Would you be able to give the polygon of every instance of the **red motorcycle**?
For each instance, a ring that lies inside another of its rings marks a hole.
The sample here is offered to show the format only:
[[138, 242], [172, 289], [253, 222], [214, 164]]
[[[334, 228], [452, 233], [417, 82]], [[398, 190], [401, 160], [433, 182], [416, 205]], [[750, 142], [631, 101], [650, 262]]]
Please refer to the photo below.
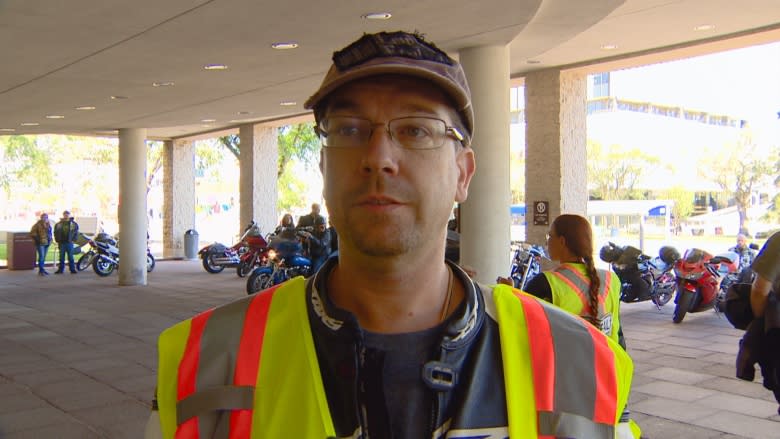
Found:
[[230, 247], [220, 243], [216, 243], [210, 244], [204, 247], [198, 252], [205, 270], [210, 273], [218, 273], [224, 270], [225, 267], [236, 267], [238, 276], [243, 277], [250, 273], [255, 267], [255, 265], [263, 263], [267, 258], [267, 241], [262, 236], [256, 223], [253, 220], [246, 228], [244, 232], [236, 243]]
[[258, 233], [255, 235], [246, 235], [243, 241], [245, 244], [245, 251], [239, 257], [240, 261], [236, 268], [238, 276], [243, 278], [249, 274], [257, 267], [268, 264], [269, 260], [269, 248], [267, 239]]
[[688, 312], [700, 312], [716, 306], [722, 279], [727, 276], [737, 273], [739, 263], [737, 254], [733, 252], [728, 252], [714, 256], [704, 250], [693, 248], [686, 251], [682, 258], [675, 262], [674, 268], [678, 284], [675, 299], [676, 304], [673, 317], [673, 323], [680, 323]]

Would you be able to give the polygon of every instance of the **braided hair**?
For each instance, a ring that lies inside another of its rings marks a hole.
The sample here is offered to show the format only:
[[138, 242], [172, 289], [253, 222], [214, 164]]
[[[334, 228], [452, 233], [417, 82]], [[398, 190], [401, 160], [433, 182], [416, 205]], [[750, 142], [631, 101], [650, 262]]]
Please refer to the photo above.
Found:
[[569, 214], [564, 214], [557, 217], [553, 222], [552, 227], [556, 235], [564, 237], [566, 247], [577, 257], [582, 259], [585, 265], [587, 275], [589, 278], [588, 299], [590, 310], [590, 316], [585, 318], [595, 326], [600, 328], [600, 322], [598, 317], [599, 305], [598, 299], [600, 287], [600, 279], [594, 263], [593, 254], [594, 250], [591, 226], [586, 218], [579, 215]]

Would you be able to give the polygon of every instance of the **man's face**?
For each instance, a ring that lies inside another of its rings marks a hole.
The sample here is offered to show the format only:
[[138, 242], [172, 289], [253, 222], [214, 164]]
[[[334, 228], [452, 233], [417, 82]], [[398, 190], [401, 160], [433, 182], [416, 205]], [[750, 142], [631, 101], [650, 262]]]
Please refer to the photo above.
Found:
[[396, 76], [381, 76], [351, 83], [334, 92], [329, 99], [325, 117], [350, 116], [368, 119], [377, 125], [365, 145], [352, 148], [322, 148], [320, 165], [324, 179], [324, 193], [330, 216], [345, 246], [353, 247], [360, 253], [375, 256], [397, 256], [423, 246], [444, 246], [447, 221], [454, 201], [462, 202], [466, 199], [468, 186], [475, 169], [474, 154], [471, 148], [462, 147], [457, 140], [448, 137], [440, 148], [420, 150], [405, 149], [390, 139], [386, 129], [387, 121], [402, 117], [419, 116], [439, 118], [451, 127], [456, 116], [444, 94], [426, 81]]

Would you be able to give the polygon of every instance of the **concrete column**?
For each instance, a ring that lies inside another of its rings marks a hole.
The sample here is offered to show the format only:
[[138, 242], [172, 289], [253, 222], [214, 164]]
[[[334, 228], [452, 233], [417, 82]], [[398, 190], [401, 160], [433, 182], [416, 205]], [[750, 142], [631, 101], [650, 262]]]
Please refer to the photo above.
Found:
[[549, 224], [561, 213], [586, 214], [588, 196], [586, 154], [586, 74], [573, 71], [562, 71], [553, 69], [529, 73], [525, 80], [526, 118], [526, 241], [542, 245], [550, 225], [534, 225], [534, 201], [549, 201]]
[[247, 124], [241, 126], [239, 131], [240, 139], [240, 233], [252, 219], [259, 224], [262, 233], [266, 234], [274, 230], [277, 222], [277, 199], [278, 139], [277, 128], [258, 125]]
[[476, 172], [471, 184], [467, 201], [460, 207], [461, 255], [461, 264], [473, 267], [477, 272], [477, 280], [487, 283], [494, 283], [498, 275], [507, 276], [509, 268], [510, 220], [509, 208], [511, 201], [509, 157], [510, 153], [509, 52], [507, 45], [470, 48], [460, 51], [460, 60], [470, 84], [475, 115], [475, 131], [472, 143], [476, 158]]
[[147, 158], [146, 129], [119, 129], [119, 136], [119, 244], [120, 248], [119, 285], [147, 285], [146, 261], [147, 237], [146, 168]]
[[193, 142], [188, 140], [164, 141], [163, 160], [163, 191], [164, 195], [163, 222], [163, 258], [181, 258], [185, 257], [184, 246], [184, 233], [190, 229], [195, 229], [195, 177], [194, 173], [195, 151]]

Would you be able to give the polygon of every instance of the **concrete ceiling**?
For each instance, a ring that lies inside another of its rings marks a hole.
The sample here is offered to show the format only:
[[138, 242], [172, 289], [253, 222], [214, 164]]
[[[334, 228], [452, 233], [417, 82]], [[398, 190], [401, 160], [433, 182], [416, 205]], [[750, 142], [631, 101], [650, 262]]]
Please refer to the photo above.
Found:
[[[529, 71], [554, 67], [575, 66], [601, 70], [780, 40], [780, 0], [362, 0], [358, 1], [160, 0], [0, 0], [0, 135], [56, 133], [94, 135], [115, 135], [118, 128], [147, 128], [148, 138], [171, 139], [234, 128], [242, 123], [283, 119], [307, 114], [301, 104], [315, 90], [330, 64], [330, 55], [365, 32], [385, 30], [418, 30], [454, 56], [463, 48], [489, 44], [510, 44], [512, 78], [520, 78]], [[366, 20], [363, 13], [391, 12], [390, 20]], [[274, 50], [272, 43], [295, 42], [300, 46], [292, 50]], [[205, 70], [207, 64], [227, 64], [228, 70]], [[704, 30], [694, 30], [703, 25], [714, 26]], [[153, 86], [172, 81], [172, 86]], [[617, 46], [607, 51], [603, 45]], [[76, 110], [85, 106], [94, 110]]]

